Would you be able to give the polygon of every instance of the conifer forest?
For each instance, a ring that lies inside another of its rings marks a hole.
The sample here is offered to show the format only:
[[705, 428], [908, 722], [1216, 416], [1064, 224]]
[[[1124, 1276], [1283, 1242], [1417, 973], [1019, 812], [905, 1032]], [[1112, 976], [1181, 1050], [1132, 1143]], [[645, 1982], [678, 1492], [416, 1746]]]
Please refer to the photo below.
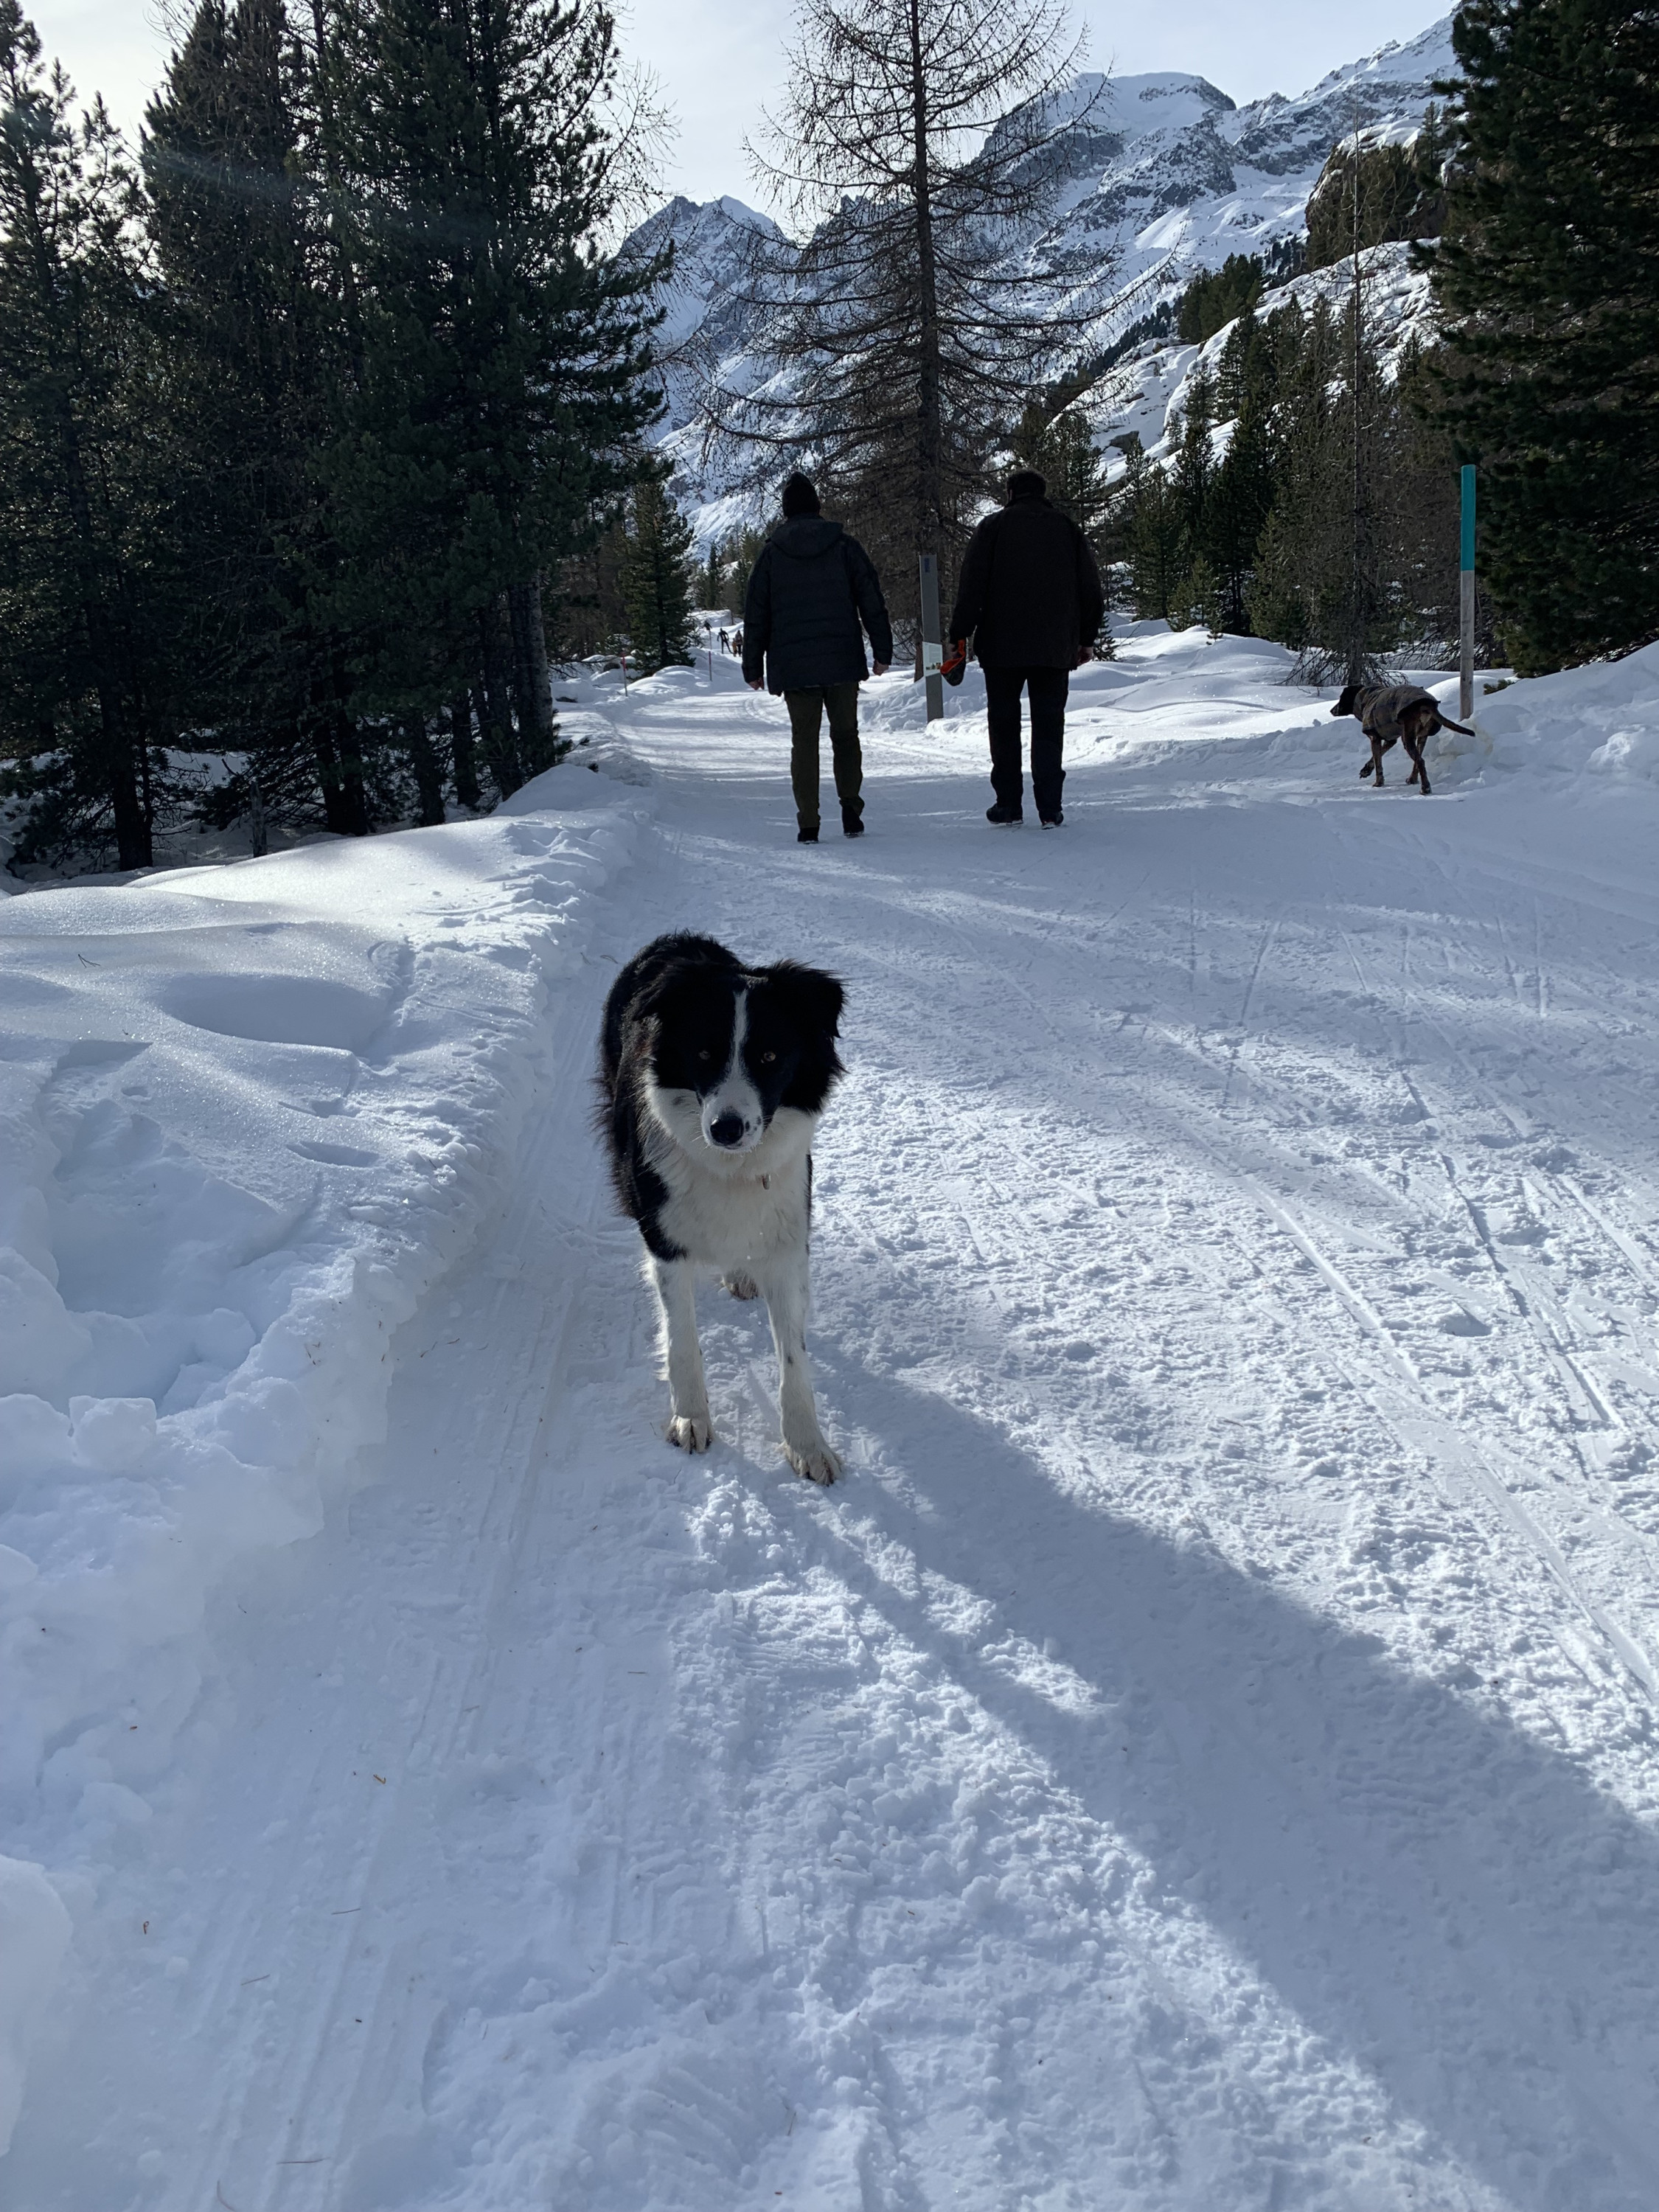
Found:
[[[901, 632], [915, 646], [916, 551], [937, 550], [945, 580], [1012, 463], [1034, 465], [1097, 545], [1117, 613], [1279, 640], [1316, 673], [1445, 658], [1456, 637], [1458, 467], [1479, 463], [1482, 503], [1481, 650], [1525, 674], [1627, 650], [1659, 635], [1659, 19], [1612, 0], [1468, 0], [1452, 27], [1458, 65], [1411, 135], [1334, 137], [1297, 240], [1203, 266], [1086, 359], [1066, 339], [1076, 268], [996, 260], [991, 240], [1041, 223], [1065, 149], [1098, 128], [1064, 16], [1046, 1], [810, 0], [797, 16], [787, 98], [751, 161], [787, 227], [757, 224], [724, 301], [742, 343], [697, 352], [664, 334], [675, 247], [649, 221], [662, 118], [623, 65], [612, 16], [594, 0], [199, 0], [131, 144], [46, 52], [19, 0], [0, 0], [0, 760], [14, 863], [146, 867], [169, 824], [236, 825], [256, 853], [278, 831], [349, 835], [489, 806], [560, 757], [552, 668], [572, 655], [624, 654], [641, 672], [688, 657], [695, 605], [736, 616], [784, 469], [805, 465], [888, 575]], [[1089, 403], [1126, 349], [1204, 347], [1157, 452]], [[717, 525], [697, 526], [661, 435], [675, 393], [728, 486]], [[1384, 246], [1429, 274], [1433, 307], [1402, 345], [1366, 287]]]

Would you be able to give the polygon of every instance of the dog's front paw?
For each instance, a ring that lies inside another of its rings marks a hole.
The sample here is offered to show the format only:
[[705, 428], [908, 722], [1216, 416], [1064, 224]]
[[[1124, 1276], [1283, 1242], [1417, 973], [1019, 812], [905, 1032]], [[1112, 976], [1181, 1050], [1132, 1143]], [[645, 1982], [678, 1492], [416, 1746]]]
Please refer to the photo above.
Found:
[[750, 1277], [740, 1272], [732, 1272], [721, 1278], [721, 1285], [735, 1298], [741, 1301], [751, 1301], [759, 1295], [757, 1286]]
[[842, 1462], [819, 1435], [804, 1443], [799, 1444], [786, 1438], [783, 1443], [786, 1455], [793, 1468], [805, 1479], [824, 1486], [831, 1485], [842, 1471]]
[[671, 1419], [668, 1431], [668, 1439], [673, 1445], [695, 1454], [710, 1449], [714, 1436], [711, 1418], [706, 1413], [702, 1414], [677, 1415]]

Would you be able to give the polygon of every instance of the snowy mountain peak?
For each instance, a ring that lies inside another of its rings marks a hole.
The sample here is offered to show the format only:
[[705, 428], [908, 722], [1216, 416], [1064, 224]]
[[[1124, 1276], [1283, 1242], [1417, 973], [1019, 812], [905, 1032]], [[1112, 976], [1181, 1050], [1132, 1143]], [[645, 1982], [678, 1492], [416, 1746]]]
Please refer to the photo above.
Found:
[[[1010, 270], [1043, 265], [1061, 274], [1066, 288], [1054, 313], [1066, 366], [1087, 373], [1097, 368], [1202, 270], [1219, 266], [1231, 254], [1280, 254], [1304, 234], [1306, 202], [1333, 147], [1358, 126], [1370, 143], [1414, 137], [1440, 83], [1457, 73], [1448, 15], [1409, 41], [1388, 43], [1291, 98], [1276, 94], [1240, 107], [1210, 80], [1189, 72], [1158, 72], [1121, 77], [1085, 71], [1048, 102], [1044, 124], [1073, 126], [1057, 150], [1057, 192], [1042, 222], [1018, 241], [1007, 258]], [[693, 337], [727, 361], [729, 376], [743, 381], [755, 372], [741, 360], [748, 334], [738, 279], [744, 246], [757, 228], [781, 236], [768, 217], [729, 196], [699, 205], [676, 198], [635, 234], [651, 251], [672, 239], [677, 266], [665, 301], [665, 345], [683, 348]], [[691, 402], [690, 378], [671, 368], [665, 441], [686, 488], [698, 494], [700, 537], [731, 526], [733, 511], [725, 483], [703, 479], [696, 441], [684, 434]]]

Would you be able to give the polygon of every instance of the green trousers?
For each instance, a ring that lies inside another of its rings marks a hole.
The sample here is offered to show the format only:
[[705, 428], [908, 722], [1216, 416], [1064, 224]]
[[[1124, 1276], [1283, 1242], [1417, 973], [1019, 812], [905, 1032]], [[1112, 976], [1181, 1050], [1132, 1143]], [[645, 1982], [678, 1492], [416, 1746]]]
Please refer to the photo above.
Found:
[[799, 828], [817, 828], [820, 821], [820, 727], [823, 710], [827, 708], [832, 751], [835, 787], [844, 814], [861, 818], [861, 756], [858, 725], [858, 682], [848, 681], [784, 694], [792, 728], [791, 777]]

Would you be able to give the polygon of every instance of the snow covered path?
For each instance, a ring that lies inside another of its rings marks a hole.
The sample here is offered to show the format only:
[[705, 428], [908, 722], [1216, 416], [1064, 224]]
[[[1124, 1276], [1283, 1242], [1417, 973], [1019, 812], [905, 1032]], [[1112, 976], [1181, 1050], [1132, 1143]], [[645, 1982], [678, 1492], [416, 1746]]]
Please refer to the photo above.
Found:
[[[401, 1328], [380, 1480], [313, 1538], [245, 1561], [219, 1586], [208, 1626], [217, 1664], [135, 1839], [103, 1875], [40, 2042], [0, 2193], [15, 2212], [705, 2212], [1462, 2208], [1647, 2212], [1659, 2198], [1659, 1081], [1652, 787], [1449, 770], [1435, 802], [1357, 785], [1357, 748], [1237, 647], [1103, 669], [1078, 689], [1064, 832], [992, 832], [972, 698], [933, 737], [891, 682], [868, 695], [869, 836], [794, 846], [777, 705], [664, 678], [613, 716], [650, 775], [632, 865], [588, 894], [586, 963], [555, 994], [553, 1051], [501, 1223]], [[667, 1449], [634, 1231], [612, 1217], [586, 1122], [592, 1034], [617, 962], [674, 925], [832, 966], [848, 983], [845, 1083], [817, 1152], [814, 1347], [822, 1414], [849, 1472], [827, 1493], [793, 1479], [777, 1451], [764, 1316], [708, 1294], [702, 1313], [719, 1447], [696, 1462]]]

